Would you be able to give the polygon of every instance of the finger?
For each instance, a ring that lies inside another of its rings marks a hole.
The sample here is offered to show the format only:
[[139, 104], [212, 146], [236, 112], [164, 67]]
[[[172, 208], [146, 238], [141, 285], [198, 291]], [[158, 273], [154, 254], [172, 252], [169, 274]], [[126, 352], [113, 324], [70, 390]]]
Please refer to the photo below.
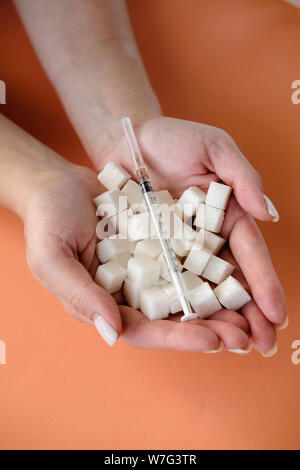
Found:
[[249, 333], [249, 325], [247, 321], [244, 317], [244, 316], [234, 311], [225, 309], [222, 309], [209, 316], [209, 320], [217, 320], [223, 322], [229, 323], [248, 333]]
[[272, 350], [276, 342], [276, 333], [273, 325], [263, 314], [257, 306], [255, 302], [252, 299], [249, 303], [244, 306], [241, 310], [243, 315], [247, 320], [250, 326], [251, 334], [251, 340], [253, 347], [259, 351], [264, 352]]
[[274, 206], [270, 200], [264, 196], [261, 178], [259, 174], [241, 152], [230, 136], [222, 131], [219, 131], [219, 138], [216, 139], [214, 132], [214, 142], [209, 143], [209, 153], [213, 169], [222, 181], [233, 187], [235, 196], [243, 209], [248, 212], [261, 221], [275, 221], [279, 220], [279, 216]]
[[48, 249], [40, 256], [33, 267], [32, 271], [44, 286], [58, 297], [70, 313], [80, 317], [85, 317], [93, 321], [95, 317], [100, 318], [97, 329], [107, 343], [113, 345], [121, 331], [122, 327], [121, 317], [116, 303], [110, 294], [95, 283], [89, 273], [79, 261], [74, 258], [72, 250], [67, 247], [59, 247], [55, 246]]
[[219, 347], [220, 341], [217, 335], [207, 328], [201, 325], [196, 325], [189, 322], [176, 322], [164, 319], [162, 320], [149, 321], [143, 314], [127, 306], [120, 306], [123, 322], [123, 327], [120, 339], [127, 343], [138, 347], [145, 348], [171, 350], [177, 350], [195, 352], [206, 352], [215, 350]]
[[270, 322], [278, 324], [283, 322], [286, 316], [286, 307], [284, 295], [279, 281], [275, 272], [264, 240], [256, 224], [251, 216], [246, 214], [238, 219], [231, 232], [229, 242], [232, 253], [245, 277], [257, 305]]
[[246, 332], [241, 329], [235, 325], [225, 322], [212, 319], [210, 317], [207, 319], [198, 319], [193, 321], [194, 323], [210, 329], [214, 333], [218, 336], [224, 345], [224, 347], [232, 352], [241, 352], [246, 349], [246, 352], [250, 352], [251, 349], [247, 349], [249, 345], [249, 338]]

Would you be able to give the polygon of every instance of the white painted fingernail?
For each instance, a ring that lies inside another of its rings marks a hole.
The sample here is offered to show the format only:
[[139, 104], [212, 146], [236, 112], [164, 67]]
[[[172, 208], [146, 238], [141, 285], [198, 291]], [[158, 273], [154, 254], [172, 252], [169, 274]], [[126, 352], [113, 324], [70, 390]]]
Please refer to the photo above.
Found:
[[276, 342], [275, 345], [269, 350], [262, 352], [261, 353], [262, 356], [265, 357], [270, 357], [274, 356], [277, 352], [278, 350], [278, 346]]
[[240, 354], [241, 355], [245, 355], [249, 354], [252, 350], [252, 346], [253, 347], [251, 342], [249, 342], [248, 346], [244, 349], [227, 349], [227, 351], [234, 353]]
[[268, 213], [273, 217], [272, 222], [278, 222], [280, 217], [279, 218], [279, 214], [271, 200], [264, 194], [263, 195], [263, 196], [265, 200], [267, 207]]
[[285, 320], [279, 325], [278, 325], [276, 329], [279, 330], [283, 330], [288, 327], [289, 321], [288, 316], [286, 316]]
[[223, 347], [223, 343], [221, 341], [218, 347], [218, 348], [212, 350], [204, 351], [206, 354], [217, 353], [222, 351], [224, 346]]
[[115, 346], [114, 345], [118, 337], [118, 335], [115, 329], [101, 316], [97, 314], [95, 314], [93, 320], [94, 318], [94, 324], [97, 330], [106, 343], [111, 346]]

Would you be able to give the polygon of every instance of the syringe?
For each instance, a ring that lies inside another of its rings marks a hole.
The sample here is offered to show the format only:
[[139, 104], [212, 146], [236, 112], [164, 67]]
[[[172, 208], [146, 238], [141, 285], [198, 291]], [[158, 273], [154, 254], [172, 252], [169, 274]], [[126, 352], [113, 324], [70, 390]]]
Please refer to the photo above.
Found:
[[191, 320], [197, 318], [197, 315], [192, 312], [183, 276], [179, 269], [178, 262], [170, 241], [166, 234], [158, 204], [150, 182], [150, 178], [137, 141], [130, 118], [124, 116], [121, 120], [129, 148], [132, 158], [134, 172], [141, 188], [148, 211], [156, 232], [166, 264], [183, 310], [184, 315], [181, 317], [181, 321]]

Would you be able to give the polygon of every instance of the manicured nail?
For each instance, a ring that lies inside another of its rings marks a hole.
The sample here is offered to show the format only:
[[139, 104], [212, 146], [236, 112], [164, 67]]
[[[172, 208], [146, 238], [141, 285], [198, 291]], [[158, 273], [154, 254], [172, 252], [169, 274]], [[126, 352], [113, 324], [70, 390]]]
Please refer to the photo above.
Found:
[[245, 355], [249, 354], [252, 350], [252, 346], [253, 347], [251, 342], [249, 342], [248, 346], [244, 349], [227, 349], [227, 351], [234, 353], [240, 354], [241, 355]]
[[204, 351], [206, 354], [217, 353], [222, 351], [224, 346], [223, 345], [222, 341], [221, 343], [220, 341], [218, 348], [212, 350]]
[[263, 196], [265, 200], [267, 207], [268, 213], [273, 217], [272, 222], [278, 222], [279, 220], [279, 214], [271, 200], [264, 194], [263, 195]]
[[274, 356], [277, 352], [278, 350], [278, 346], [276, 342], [275, 345], [269, 350], [262, 352], [261, 353], [262, 356], [265, 357], [270, 357]]
[[114, 345], [118, 337], [118, 335], [116, 331], [102, 316], [98, 315], [94, 315], [94, 324], [97, 330], [106, 343], [111, 346], [115, 346]]
[[279, 325], [275, 328], [278, 330], [283, 330], [288, 327], [289, 321], [288, 316], [286, 316], [285, 320]]

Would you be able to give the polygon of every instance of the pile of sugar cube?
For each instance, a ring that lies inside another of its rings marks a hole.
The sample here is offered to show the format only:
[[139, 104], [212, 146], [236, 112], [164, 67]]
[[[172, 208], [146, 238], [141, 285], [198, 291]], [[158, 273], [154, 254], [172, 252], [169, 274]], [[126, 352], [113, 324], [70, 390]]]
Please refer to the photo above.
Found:
[[[95, 278], [96, 282], [110, 293], [114, 293], [122, 289], [124, 298], [129, 306], [139, 310], [150, 320], [163, 319], [182, 310], [162, 254], [159, 243], [139, 186], [122, 166], [110, 161], [99, 174], [98, 179], [107, 190], [95, 198], [96, 214], [100, 218], [97, 225], [96, 232], [99, 241], [96, 246], [96, 252], [100, 262]], [[231, 187], [217, 182], [211, 182], [207, 193], [194, 186], [186, 189], [178, 200], [174, 200], [168, 190], [156, 191], [156, 196], [160, 209], [165, 229], [177, 258], [179, 268], [182, 272], [192, 308], [199, 318], [205, 318], [224, 307], [233, 310], [238, 310], [248, 302], [251, 298], [240, 282], [233, 277], [234, 266], [217, 255], [225, 243], [225, 239], [218, 235], [221, 229], [227, 204], [231, 193]]]

